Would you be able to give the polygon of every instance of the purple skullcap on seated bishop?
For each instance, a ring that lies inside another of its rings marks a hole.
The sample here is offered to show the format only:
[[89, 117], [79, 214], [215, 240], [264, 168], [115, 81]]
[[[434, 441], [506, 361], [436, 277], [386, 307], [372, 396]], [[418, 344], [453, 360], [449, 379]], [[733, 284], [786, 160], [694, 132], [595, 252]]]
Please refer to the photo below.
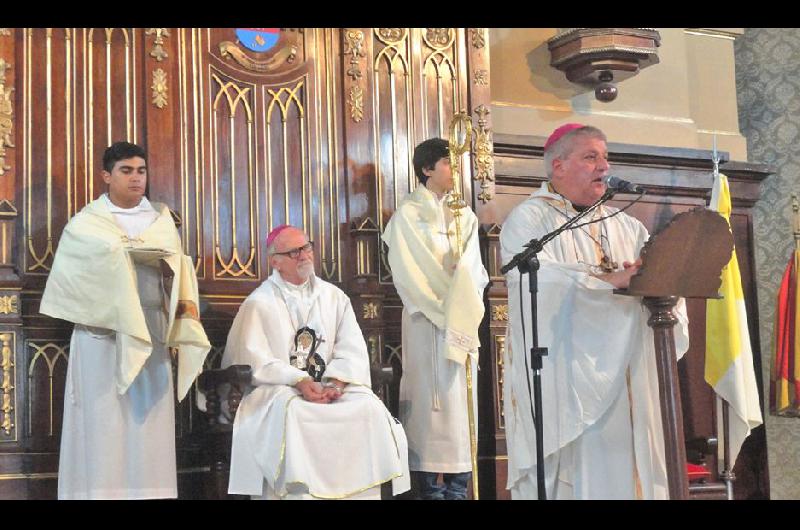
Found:
[[544, 145], [545, 152], [551, 145], [555, 143], [565, 135], [577, 129], [585, 127], [585, 124], [575, 123], [569, 123], [556, 128], [547, 139]]
[[278, 235], [284, 230], [293, 226], [288, 224], [283, 224], [273, 229], [267, 236], [266, 243], [268, 247], [273, 244]]

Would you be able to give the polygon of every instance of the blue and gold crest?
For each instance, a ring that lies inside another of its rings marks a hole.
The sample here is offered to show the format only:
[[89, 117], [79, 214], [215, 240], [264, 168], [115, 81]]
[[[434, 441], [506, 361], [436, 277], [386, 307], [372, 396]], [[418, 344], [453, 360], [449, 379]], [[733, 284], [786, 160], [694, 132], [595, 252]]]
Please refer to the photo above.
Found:
[[280, 28], [236, 28], [236, 34], [242, 46], [256, 52], [265, 52], [274, 47], [280, 37]]

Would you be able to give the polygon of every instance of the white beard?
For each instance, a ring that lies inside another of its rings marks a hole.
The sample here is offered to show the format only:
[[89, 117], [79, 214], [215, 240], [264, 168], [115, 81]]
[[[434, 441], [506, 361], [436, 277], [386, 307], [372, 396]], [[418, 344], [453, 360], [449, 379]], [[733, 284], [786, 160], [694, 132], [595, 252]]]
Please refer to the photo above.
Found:
[[301, 279], [304, 281], [311, 277], [315, 273], [314, 264], [313, 262], [307, 262], [309, 263], [302, 264], [297, 267], [297, 272]]

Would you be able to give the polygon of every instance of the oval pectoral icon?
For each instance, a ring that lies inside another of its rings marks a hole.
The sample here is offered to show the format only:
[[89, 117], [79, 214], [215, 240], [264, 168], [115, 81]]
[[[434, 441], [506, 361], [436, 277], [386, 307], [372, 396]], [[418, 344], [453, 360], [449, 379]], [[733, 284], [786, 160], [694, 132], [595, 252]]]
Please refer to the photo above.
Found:
[[297, 349], [302, 352], [309, 353], [315, 341], [315, 338], [310, 330], [306, 329], [301, 332], [297, 338]]
[[257, 52], [265, 52], [274, 47], [280, 38], [280, 28], [236, 28], [236, 34], [242, 46], [248, 49]]

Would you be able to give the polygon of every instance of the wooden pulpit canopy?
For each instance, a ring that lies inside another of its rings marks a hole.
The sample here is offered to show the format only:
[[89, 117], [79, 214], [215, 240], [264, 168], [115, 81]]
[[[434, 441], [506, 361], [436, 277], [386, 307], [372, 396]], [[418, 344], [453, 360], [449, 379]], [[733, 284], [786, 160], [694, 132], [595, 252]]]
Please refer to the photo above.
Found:
[[632, 277], [626, 294], [652, 297], [675, 296], [689, 298], [717, 298], [721, 282], [721, 271], [729, 262], [733, 249], [733, 237], [727, 222], [719, 213], [702, 207], [676, 215], [664, 228], [652, 235], [641, 251], [642, 266], [636, 275]]

